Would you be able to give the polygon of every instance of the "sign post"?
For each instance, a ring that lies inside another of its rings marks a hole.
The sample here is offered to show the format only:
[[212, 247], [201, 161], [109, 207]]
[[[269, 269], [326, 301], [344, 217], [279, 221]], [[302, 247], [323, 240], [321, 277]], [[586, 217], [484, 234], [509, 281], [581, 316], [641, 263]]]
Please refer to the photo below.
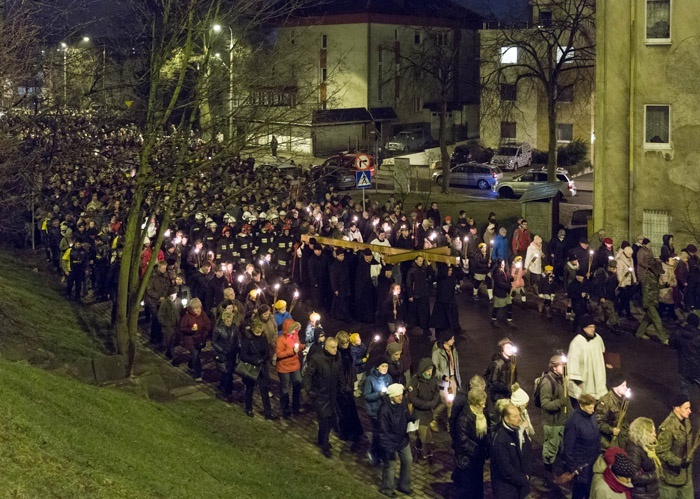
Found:
[[365, 210], [365, 190], [372, 187], [370, 171], [366, 170], [355, 171], [356, 175], [356, 188], [362, 190], [362, 199], [363, 213]]

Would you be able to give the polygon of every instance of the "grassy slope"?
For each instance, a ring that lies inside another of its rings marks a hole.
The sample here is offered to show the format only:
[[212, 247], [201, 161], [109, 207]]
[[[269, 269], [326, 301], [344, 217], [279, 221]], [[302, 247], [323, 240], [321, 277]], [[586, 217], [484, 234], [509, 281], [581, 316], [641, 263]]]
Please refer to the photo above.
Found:
[[[39, 272], [33, 272], [31, 262], [27, 262], [22, 256], [7, 252], [0, 251], [0, 321], [4, 325], [0, 329], [0, 351], [13, 357], [21, 351], [26, 352], [26, 357], [19, 354], [19, 358], [29, 359], [33, 363], [40, 363], [48, 367], [55, 367], [64, 362], [70, 362], [79, 357], [90, 357], [96, 353], [105, 352], [102, 340], [91, 331], [85, 332], [85, 323], [80, 315], [80, 309], [74, 310], [70, 305], [52, 286], [43, 269]], [[40, 351], [42, 350], [50, 352], [48, 356]]]
[[[215, 497], [240, 498], [286, 498], [375, 496], [376, 490], [371, 484], [363, 485], [349, 475], [338, 461], [328, 461], [292, 435], [271, 431], [271, 423], [246, 418], [240, 410], [217, 401], [183, 402], [161, 405], [114, 389], [91, 386], [34, 367], [25, 362], [11, 362], [0, 358], [0, 470], [0, 497], [183, 498]], [[41, 275], [12, 262], [12, 255], [0, 252], [0, 315], [11, 327], [0, 328], [0, 345], [14, 344], [54, 351], [53, 363], [100, 351], [99, 343], [85, 334], [71, 306], [47, 286]]]

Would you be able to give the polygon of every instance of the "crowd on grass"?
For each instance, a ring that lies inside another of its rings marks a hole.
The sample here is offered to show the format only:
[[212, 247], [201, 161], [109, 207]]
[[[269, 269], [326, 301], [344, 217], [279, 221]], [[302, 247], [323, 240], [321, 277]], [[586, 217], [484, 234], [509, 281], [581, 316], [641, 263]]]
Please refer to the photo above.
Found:
[[[202, 350], [211, 344], [223, 399], [234, 403], [234, 377], [244, 382], [244, 412], [252, 418], [254, 390], [258, 387], [265, 419], [294, 418], [303, 410], [302, 391], [318, 417], [318, 445], [324, 456], [333, 457], [329, 437], [332, 430], [356, 452], [363, 448], [365, 430], [371, 430], [368, 457], [383, 470], [380, 491], [388, 496], [411, 493], [411, 466], [433, 460], [433, 432], [449, 431], [454, 455], [454, 480], [458, 497], [483, 497], [483, 467], [489, 461], [494, 498], [526, 497], [530, 490], [533, 426], [528, 412], [534, 405], [542, 412], [544, 479], [572, 489], [574, 497], [693, 497], [692, 460], [697, 444], [691, 435], [689, 389], [700, 380], [700, 336], [699, 332], [700, 270], [696, 246], [675, 249], [672, 235], [665, 236], [657, 259], [645, 234], [617, 245], [601, 231], [592, 240], [571, 240], [563, 228], [548, 242], [530, 231], [524, 218], [509, 226], [500, 224], [495, 213], [476, 221], [463, 211], [454, 217], [441, 214], [437, 203], [406, 207], [392, 195], [381, 201], [372, 196], [365, 208], [347, 193], [337, 192], [311, 171], [292, 179], [276, 168], [257, 168], [254, 157], [217, 163], [217, 153], [193, 136], [180, 140], [174, 133], [162, 135], [151, 166], [156, 172], [171, 163], [169, 140], [191, 149], [196, 161], [209, 162], [206, 176], [195, 172], [184, 180], [173, 210], [176, 215], [159, 247], [154, 246], [161, 217], [145, 220], [141, 275], [155, 252], [158, 262], [149, 278], [144, 298], [144, 319], [152, 344], [177, 365], [187, 350], [192, 377], [202, 382]], [[65, 282], [68, 300], [116, 302], [124, 232], [137, 179], [138, 152], [143, 140], [136, 126], [93, 129], [90, 115], [76, 114], [59, 128], [40, 121], [20, 132], [25, 148], [58, 148], [51, 161], [42, 165], [41, 230], [48, 263]], [[532, 394], [520, 387], [514, 343], [506, 336], [499, 343], [489, 365], [467, 380], [454, 343], [463, 333], [457, 298], [459, 294], [491, 311], [492, 328], [517, 329], [518, 306], [534, 300], [543, 320], [554, 320], [554, 303], [565, 303], [565, 315], [559, 319], [576, 333], [566, 351], [555, 351]], [[649, 332], [665, 345], [671, 342], [678, 348], [682, 390], [669, 404], [670, 415], [657, 427], [649, 418], [626, 419], [626, 374], [605, 364], [602, 329], [618, 335], [635, 320], [633, 312], [642, 317], [635, 336], [649, 340]], [[427, 262], [425, 252], [393, 266], [385, 261], [388, 247], [409, 251], [448, 247], [455, 263]], [[432, 356], [413, 362], [411, 341], [432, 341]], [[347, 330], [354, 322], [373, 323], [384, 333], [372, 338]], [[271, 381], [279, 379], [279, 410], [271, 408]], [[321, 326], [321, 314], [340, 326], [332, 334]], [[372, 426], [364, 429], [356, 406], [363, 405]], [[148, 203], [162, 200], [156, 185]], [[400, 461], [399, 477], [395, 478], [395, 460]], [[370, 244], [347, 248], [349, 242]]]

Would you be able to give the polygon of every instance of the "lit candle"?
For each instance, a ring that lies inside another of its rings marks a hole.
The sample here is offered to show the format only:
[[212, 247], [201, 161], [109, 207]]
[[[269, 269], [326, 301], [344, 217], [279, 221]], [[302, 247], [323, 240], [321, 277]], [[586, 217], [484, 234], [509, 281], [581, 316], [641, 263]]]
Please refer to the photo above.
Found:
[[188, 302], [189, 301], [185, 298], [181, 299], [181, 305], [184, 307], [186, 307]]
[[450, 393], [447, 395], [447, 399], [449, 403], [453, 402], [455, 397], [454, 394]]
[[170, 237], [171, 233], [170, 229], [167, 229], [164, 234], [165, 237], [168, 238]]

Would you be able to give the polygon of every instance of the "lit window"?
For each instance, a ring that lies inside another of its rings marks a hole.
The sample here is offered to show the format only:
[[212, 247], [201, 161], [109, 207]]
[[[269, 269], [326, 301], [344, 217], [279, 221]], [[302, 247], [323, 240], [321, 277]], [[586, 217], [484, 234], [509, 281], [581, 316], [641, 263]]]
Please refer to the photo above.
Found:
[[573, 124], [557, 124], [557, 142], [569, 142], [573, 141]]
[[574, 52], [573, 48], [569, 48], [557, 47], [557, 64], [564, 58], [565, 58], [564, 62], [567, 64], [574, 62]]
[[644, 147], [649, 149], [660, 148], [668, 148], [670, 145], [670, 106], [666, 105], [647, 105], [645, 108], [645, 130]]
[[516, 139], [516, 122], [501, 122], [501, 139]]
[[518, 51], [517, 47], [501, 47], [501, 56], [500, 60], [501, 64], [517, 64], [518, 60]]
[[671, 38], [670, 28], [671, 18], [671, 0], [647, 0], [646, 5], [646, 37], [647, 41], [659, 43], [669, 43]]

